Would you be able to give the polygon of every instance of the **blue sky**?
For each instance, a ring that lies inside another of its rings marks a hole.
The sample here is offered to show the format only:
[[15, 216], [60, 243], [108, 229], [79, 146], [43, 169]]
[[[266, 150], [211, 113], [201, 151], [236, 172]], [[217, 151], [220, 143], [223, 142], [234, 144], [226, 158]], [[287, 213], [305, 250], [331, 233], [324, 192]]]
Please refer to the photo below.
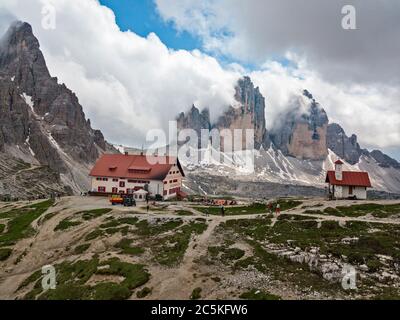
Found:
[[[130, 30], [141, 36], [146, 37], [151, 32], [155, 33], [168, 48], [177, 50], [182, 49], [190, 51], [196, 49], [203, 51], [214, 57], [223, 65], [231, 63], [238, 63], [243, 67], [250, 72], [256, 70], [259, 66], [248, 61], [246, 62], [235, 59], [233, 57], [220, 54], [217, 55], [212, 52], [203, 50], [202, 40], [194, 35], [186, 31], [179, 31], [174, 27], [174, 23], [165, 21], [159, 14], [154, 0], [99, 0], [100, 3], [113, 10], [116, 16], [116, 22], [122, 31]], [[290, 63], [284, 58], [274, 58], [285, 66]]]
[[[113, 10], [115, 14], [117, 23], [122, 31], [130, 30], [143, 37], [147, 37], [149, 33], [155, 33], [168, 48], [179, 50], [179, 49], [190, 50], [199, 49], [204, 51], [203, 46], [202, 39], [191, 33], [184, 31], [177, 31], [172, 22], [166, 22], [159, 14], [154, 0], [99, 0], [100, 3]], [[217, 55], [213, 52], [205, 52], [208, 54], [215, 57], [223, 66], [233, 62], [237, 62], [245, 68], [249, 74], [253, 71], [259, 70], [261, 66], [248, 61], [241, 61], [227, 53], [227, 55]], [[265, 56], [265, 60], [270, 59], [276, 60], [284, 66], [289, 66], [296, 67], [283, 57], [273, 56]], [[386, 148], [383, 150], [400, 160], [400, 150], [397, 147], [393, 148]], [[349, 130], [348, 134], [353, 133]]]
[[130, 30], [141, 36], [145, 37], [152, 32], [156, 33], [164, 44], [173, 49], [180, 49], [193, 50], [201, 47], [201, 41], [187, 32], [177, 32], [172, 22], [165, 22], [160, 16], [157, 11], [156, 6], [153, 0], [100, 0], [100, 3], [108, 7], [113, 10], [116, 16], [117, 23], [122, 31]]

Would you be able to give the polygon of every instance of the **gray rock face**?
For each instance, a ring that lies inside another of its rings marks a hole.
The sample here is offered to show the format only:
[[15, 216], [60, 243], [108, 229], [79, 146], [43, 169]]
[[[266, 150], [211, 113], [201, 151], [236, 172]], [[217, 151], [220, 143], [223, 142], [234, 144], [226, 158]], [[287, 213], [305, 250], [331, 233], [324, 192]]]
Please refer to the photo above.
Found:
[[[179, 131], [186, 129], [191, 129], [195, 130], [199, 138], [201, 138], [201, 130], [204, 129], [210, 130], [211, 128], [209, 109], [205, 109], [201, 111], [193, 105], [189, 112], [185, 115], [183, 112], [178, 116], [177, 121]], [[199, 140], [199, 149], [201, 146], [201, 140]]]
[[[236, 107], [230, 106], [226, 112], [213, 124], [210, 121], [210, 115], [208, 109], [204, 109], [201, 113], [194, 105], [187, 114], [181, 113], [177, 119], [179, 130], [190, 128], [195, 130], [200, 137], [201, 129], [211, 129], [215, 128], [220, 130], [227, 129], [231, 130], [240, 129], [254, 129], [254, 143], [256, 148], [265, 147], [269, 147], [270, 142], [268, 133], [266, 129], [265, 108], [265, 99], [260, 92], [259, 88], [255, 88], [249, 77], [245, 77], [237, 82], [235, 98], [238, 104]], [[245, 133], [243, 134], [243, 140], [245, 140]], [[243, 141], [243, 146], [245, 146], [245, 141]]]
[[359, 160], [364, 151], [360, 147], [357, 141], [357, 136], [353, 134], [350, 138], [347, 136], [343, 128], [339, 124], [333, 123], [328, 125], [328, 131], [327, 140], [328, 148], [332, 150], [337, 155], [351, 164], [356, 164]]
[[270, 142], [266, 127], [265, 109], [266, 107], [265, 100], [258, 87], [256, 88], [249, 77], [244, 77], [238, 81], [236, 88], [235, 99], [239, 104], [236, 108], [230, 107], [219, 119], [215, 125], [216, 128], [223, 129], [254, 129], [255, 132], [254, 139], [255, 148], [258, 149], [262, 146], [268, 149]]
[[375, 151], [370, 152], [370, 156], [376, 160], [380, 166], [384, 168], [388, 168], [392, 167], [398, 169], [400, 169], [400, 163], [394, 159], [385, 154], [378, 150], [373, 150]]
[[[33, 34], [31, 26], [27, 23], [17, 22], [12, 24], [0, 43], [0, 152], [5, 152], [12, 149], [17, 151], [17, 156], [28, 162], [47, 166], [57, 174], [61, 173], [70, 176], [65, 180], [74, 180], [74, 174], [70, 174], [78, 165], [87, 168], [96, 161], [100, 154], [111, 148], [106, 142], [101, 132], [91, 128], [90, 122], [85, 119], [84, 113], [76, 95], [63, 84], [58, 84], [57, 78], [51, 77], [46, 65], [44, 57], [40, 49], [39, 42]], [[83, 180], [85, 175], [82, 171], [80, 181], [70, 181], [76, 190], [80, 188], [84, 189], [86, 184]]]
[[328, 148], [332, 150], [337, 155], [345, 160], [349, 163], [354, 165], [358, 163], [362, 155], [373, 158], [377, 162], [380, 167], [385, 168], [391, 168], [400, 169], [400, 163], [382, 152], [378, 150], [369, 151], [360, 147], [357, 136], [354, 133], [352, 136], [348, 137], [342, 127], [335, 123], [333, 123], [328, 125], [328, 135], [327, 140], [328, 144]]
[[290, 110], [280, 115], [270, 134], [273, 144], [287, 156], [292, 156], [301, 159], [320, 160], [325, 159], [328, 153], [326, 139], [328, 122], [329, 122], [326, 112], [315, 100], [309, 92], [305, 90], [302, 96], [293, 101], [293, 105]]

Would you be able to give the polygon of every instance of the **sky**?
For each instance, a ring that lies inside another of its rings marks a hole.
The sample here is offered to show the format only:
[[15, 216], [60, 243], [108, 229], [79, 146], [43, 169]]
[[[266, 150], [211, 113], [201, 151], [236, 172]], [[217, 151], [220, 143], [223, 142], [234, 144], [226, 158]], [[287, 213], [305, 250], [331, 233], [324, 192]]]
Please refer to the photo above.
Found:
[[[356, 10], [357, 30], [342, 29], [342, 9], [349, 1], [291, 0], [82, 0], [2, 0], [0, 4], [0, 33], [4, 32], [11, 21], [17, 19], [29, 22], [39, 40], [51, 73], [76, 93], [93, 126], [102, 130], [108, 140], [114, 143], [141, 146], [149, 128], [166, 128], [166, 123], [181, 111], [185, 111], [194, 103], [200, 108], [210, 108], [213, 119], [221, 114], [233, 101], [235, 83], [242, 76], [249, 75], [267, 100], [267, 127], [272, 127], [279, 114], [287, 109], [293, 96], [297, 95], [304, 89], [308, 89], [326, 110], [331, 121], [340, 123], [348, 135], [357, 134], [362, 147], [383, 150], [400, 160], [400, 2], [395, 0], [351, 0]], [[49, 8], [55, 8], [55, 29], [44, 28], [42, 22]]]

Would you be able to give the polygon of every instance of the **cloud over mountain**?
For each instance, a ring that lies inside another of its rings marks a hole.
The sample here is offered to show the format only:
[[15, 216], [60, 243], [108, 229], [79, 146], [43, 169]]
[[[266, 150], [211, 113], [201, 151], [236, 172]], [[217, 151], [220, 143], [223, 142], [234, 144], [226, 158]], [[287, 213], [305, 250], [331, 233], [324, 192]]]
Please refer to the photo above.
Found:
[[[397, 42], [392, 36], [398, 29], [396, 4], [376, 10], [377, 16], [369, 19], [373, 24], [366, 26], [364, 13], [376, 7], [367, 0], [369, 7], [357, 2], [360, 32], [356, 44], [364, 49], [358, 51], [352, 44], [355, 38], [342, 33], [340, 26], [341, 15], [337, 7], [342, 1], [331, 1], [323, 6], [315, 1], [301, 1], [304, 7], [287, 1], [179, 1], [157, 0], [158, 8], [163, 17], [174, 21], [179, 29], [186, 29], [201, 36], [210, 54], [199, 51], [171, 50], [153, 33], [143, 38], [133, 31], [122, 32], [117, 25], [114, 12], [94, 0], [77, 1], [57, 0], [3, 0], [0, 5], [0, 33], [9, 24], [11, 17], [29, 22], [40, 41], [50, 71], [76, 93], [94, 127], [101, 128], [108, 140], [129, 145], [141, 145], [148, 129], [166, 127], [166, 121], [195, 103], [199, 108], [210, 107], [212, 117], [217, 117], [233, 100], [235, 83], [242, 75], [249, 74], [266, 98], [267, 126], [271, 127], [277, 115], [288, 107], [291, 97], [308, 88], [323, 105], [332, 120], [340, 122], [348, 132], [359, 134], [361, 143], [368, 147], [397, 148], [400, 144], [400, 95], [397, 86], [389, 84], [397, 81], [399, 63], [395, 65]], [[220, 52], [245, 60], [261, 61], [259, 69], [249, 71], [240, 65], [222, 64], [217, 59]], [[55, 30], [44, 30], [41, 23], [43, 4], [53, 4], [57, 12]], [[380, 44], [365, 43], [364, 28], [377, 27], [371, 38], [379, 37]], [[386, 33], [376, 22], [383, 18], [394, 31]], [[335, 75], [344, 68], [349, 74], [341, 80]], [[340, 45], [349, 52], [344, 54], [337, 45], [337, 37]], [[288, 60], [291, 64], [276, 62], [278, 58]], [[388, 83], [380, 81], [386, 77]]]

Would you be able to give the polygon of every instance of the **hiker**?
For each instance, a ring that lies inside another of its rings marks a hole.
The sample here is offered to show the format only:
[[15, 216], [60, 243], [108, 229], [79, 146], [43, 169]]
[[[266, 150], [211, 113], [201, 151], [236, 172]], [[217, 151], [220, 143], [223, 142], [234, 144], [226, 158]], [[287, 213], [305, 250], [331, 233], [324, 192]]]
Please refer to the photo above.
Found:
[[224, 206], [221, 206], [221, 214], [223, 218], [225, 215], [225, 210]]
[[149, 205], [147, 205], [147, 214], [149, 211]]
[[274, 212], [273, 211], [273, 207], [271, 202], [269, 202], [267, 206], [269, 214], [270, 213]]
[[276, 211], [277, 217], [280, 213], [280, 205], [281, 204], [277, 203], [276, 207]]

